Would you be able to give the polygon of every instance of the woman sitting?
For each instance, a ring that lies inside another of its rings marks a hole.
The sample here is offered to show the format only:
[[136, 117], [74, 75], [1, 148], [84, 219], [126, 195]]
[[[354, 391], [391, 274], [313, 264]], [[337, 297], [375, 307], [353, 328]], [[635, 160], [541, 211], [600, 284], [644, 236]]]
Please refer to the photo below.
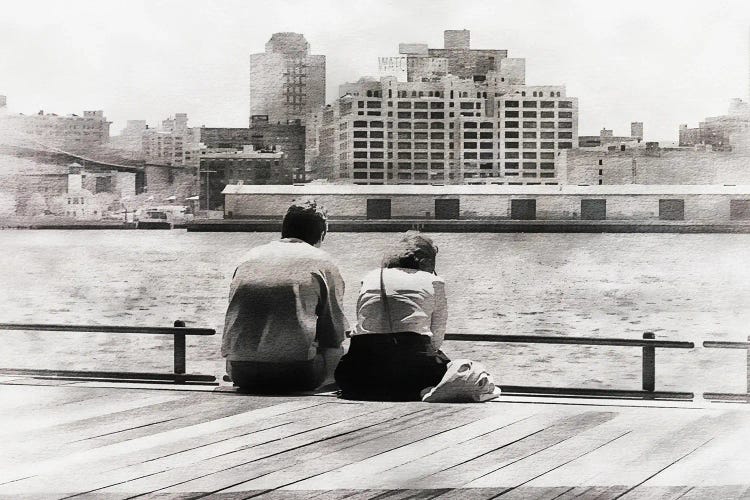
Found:
[[421, 394], [426, 388], [437, 385], [445, 373], [448, 359], [439, 349], [444, 337], [447, 317], [447, 304], [443, 279], [435, 274], [435, 260], [438, 249], [431, 239], [411, 230], [397, 244], [392, 254], [385, 257], [382, 267], [368, 273], [363, 280], [357, 304], [357, 326], [352, 335], [349, 351], [342, 359], [335, 372], [335, 378], [345, 399], [396, 401], [421, 400]]

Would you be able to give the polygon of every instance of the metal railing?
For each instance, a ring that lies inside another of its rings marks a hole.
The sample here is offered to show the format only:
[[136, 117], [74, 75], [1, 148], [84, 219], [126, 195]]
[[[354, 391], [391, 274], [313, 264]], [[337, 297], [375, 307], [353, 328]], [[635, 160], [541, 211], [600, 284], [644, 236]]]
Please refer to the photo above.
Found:
[[750, 402], [750, 336], [747, 342], [731, 341], [703, 341], [703, 348], [736, 349], [742, 349], [746, 350], [746, 393], [719, 393], [707, 392], [703, 393], [704, 399], [715, 399], [722, 400], [726, 399], [733, 400], [744, 400]]
[[211, 383], [216, 381], [216, 377], [211, 375], [191, 374], [186, 373], [186, 336], [209, 336], [217, 334], [214, 329], [202, 328], [187, 328], [182, 320], [176, 320], [173, 327], [133, 326], [86, 325], [40, 324], [0, 323], [0, 331], [30, 331], [53, 332], [98, 333], [172, 335], [174, 340], [173, 359], [173, 373], [128, 372], [56, 370], [0, 368], [0, 373], [12, 375], [30, 375], [58, 377], [113, 379], [129, 380], [168, 381], [180, 383], [193, 382]]
[[570, 395], [580, 396], [660, 399], [693, 399], [694, 392], [656, 391], [655, 386], [656, 348], [679, 349], [694, 349], [695, 343], [687, 341], [657, 340], [652, 332], [645, 332], [642, 339], [604, 338], [523, 335], [446, 334], [445, 340], [456, 341], [490, 342], [536, 344], [586, 345], [595, 346], [619, 346], [642, 347], [642, 390], [574, 388], [499, 385], [503, 392], [511, 394]]

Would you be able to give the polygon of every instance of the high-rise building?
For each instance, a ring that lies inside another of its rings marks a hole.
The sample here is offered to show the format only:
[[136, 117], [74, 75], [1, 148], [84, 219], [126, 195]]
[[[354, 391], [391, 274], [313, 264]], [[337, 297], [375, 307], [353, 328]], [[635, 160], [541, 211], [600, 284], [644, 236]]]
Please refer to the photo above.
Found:
[[198, 166], [199, 159], [196, 153], [200, 136], [198, 129], [192, 129], [187, 126], [188, 119], [186, 113], [178, 113], [174, 116], [162, 121], [161, 127], [157, 129], [147, 129], [143, 131], [142, 138], [143, 155], [146, 162], [154, 165], [177, 166]]
[[[318, 144], [319, 156], [316, 162], [319, 177], [363, 184], [439, 184], [444, 183], [557, 184], [556, 158], [561, 150], [578, 147], [578, 104], [576, 98], [568, 97], [564, 86], [525, 85], [525, 60], [507, 58], [507, 51], [474, 51], [468, 47], [470, 33], [447, 31], [445, 49], [421, 49], [419, 57], [413, 44], [406, 48], [401, 43], [400, 52], [408, 51], [406, 68], [411, 72], [405, 82], [393, 76], [384, 76], [378, 81], [363, 79], [356, 83], [341, 85], [339, 98], [321, 112]], [[404, 68], [403, 64], [386, 61], [391, 67]]]
[[310, 55], [309, 44], [301, 33], [274, 33], [266, 44], [264, 53], [252, 54], [250, 58], [250, 116], [267, 115], [269, 124], [285, 124], [296, 121], [304, 125], [309, 114], [316, 111], [325, 104], [325, 55]]
[[644, 129], [643, 122], [631, 122], [631, 137], [639, 140], [643, 140], [644, 136]]

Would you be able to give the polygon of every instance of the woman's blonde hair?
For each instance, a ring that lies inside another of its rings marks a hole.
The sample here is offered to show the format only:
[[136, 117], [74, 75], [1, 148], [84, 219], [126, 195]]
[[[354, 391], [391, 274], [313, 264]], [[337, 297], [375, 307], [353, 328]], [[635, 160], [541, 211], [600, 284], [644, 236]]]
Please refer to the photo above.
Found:
[[411, 230], [406, 232], [390, 252], [386, 254], [381, 265], [386, 268], [393, 268], [398, 267], [412, 269], [422, 269], [422, 261], [428, 261], [434, 268], [438, 247], [434, 243], [432, 239], [416, 231]]

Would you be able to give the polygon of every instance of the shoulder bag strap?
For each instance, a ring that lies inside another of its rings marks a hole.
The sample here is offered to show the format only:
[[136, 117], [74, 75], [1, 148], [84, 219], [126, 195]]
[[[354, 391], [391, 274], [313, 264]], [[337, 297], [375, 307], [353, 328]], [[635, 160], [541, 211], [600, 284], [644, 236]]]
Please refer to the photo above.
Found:
[[380, 267], [380, 295], [388, 325], [388, 333], [395, 339], [395, 338], [392, 334], [394, 333], [393, 324], [386, 292], [384, 284], [384, 267]]

